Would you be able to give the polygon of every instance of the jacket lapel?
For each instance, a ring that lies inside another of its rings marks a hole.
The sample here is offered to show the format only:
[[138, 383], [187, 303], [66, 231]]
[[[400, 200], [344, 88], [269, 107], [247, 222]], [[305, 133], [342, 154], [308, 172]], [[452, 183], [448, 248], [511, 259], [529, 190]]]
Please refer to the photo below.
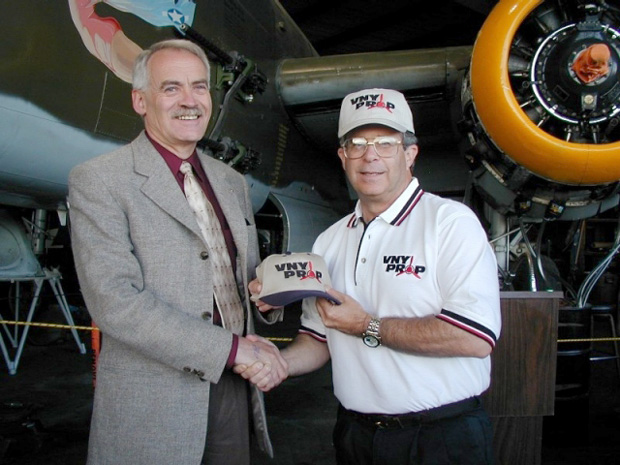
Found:
[[143, 132], [132, 143], [132, 148], [134, 160], [134, 168], [136, 173], [146, 178], [141, 187], [141, 192], [172, 217], [181, 223], [202, 239], [198, 225], [184, 195], [165, 162]]

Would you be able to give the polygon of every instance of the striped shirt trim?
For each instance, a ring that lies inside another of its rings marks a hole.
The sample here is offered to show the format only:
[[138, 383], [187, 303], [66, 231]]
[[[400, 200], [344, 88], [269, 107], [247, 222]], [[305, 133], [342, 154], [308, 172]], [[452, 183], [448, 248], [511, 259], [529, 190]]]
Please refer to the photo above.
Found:
[[[403, 207], [397, 215], [390, 222], [391, 225], [398, 226], [405, 220], [420, 200], [424, 192], [422, 188], [419, 185], [414, 191]], [[359, 219], [357, 212], [352, 215], [347, 224], [347, 228], [352, 228], [357, 227]]]
[[348, 229], [349, 228], [353, 228], [357, 226], [357, 217], [355, 213], [353, 213], [347, 224]]
[[302, 334], [306, 334], [312, 337], [317, 340], [317, 341], [326, 343], [327, 341], [326, 336], [321, 334], [316, 331], [302, 325], [298, 331], [298, 333]]
[[399, 226], [407, 217], [420, 200], [424, 192], [420, 186], [418, 186], [411, 196], [407, 202], [391, 223], [392, 225]]
[[491, 330], [482, 325], [460, 315], [450, 311], [442, 309], [440, 314], [436, 317], [462, 329], [474, 335], [479, 337], [489, 343], [494, 348], [498, 339]]

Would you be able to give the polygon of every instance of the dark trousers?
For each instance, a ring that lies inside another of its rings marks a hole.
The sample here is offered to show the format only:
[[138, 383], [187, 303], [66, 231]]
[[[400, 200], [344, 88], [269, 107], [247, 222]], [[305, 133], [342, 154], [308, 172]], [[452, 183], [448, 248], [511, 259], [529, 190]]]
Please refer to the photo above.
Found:
[[249, 465], [250, 461], [249, 421], [248, 406], [248, 389], [247, 382], [240, 376], [226, 370], [217, 384], [212, 384], [210, 393], [207, 435], [202, 465]]
[[[396, 417], [364, 415], [349, 411], [340, 406], [333, 434], [333, 439], [336, 450], [337, 464], [342, 465], [490, 465], [494, 463], [492, 441], [492, 427], [489, 419], [477, 398], [467, 400], [465, 405], [458, 403], [426, 411], [432, 413], [414, 414]], [[386, 418], [385, 423], [379, 420]]]

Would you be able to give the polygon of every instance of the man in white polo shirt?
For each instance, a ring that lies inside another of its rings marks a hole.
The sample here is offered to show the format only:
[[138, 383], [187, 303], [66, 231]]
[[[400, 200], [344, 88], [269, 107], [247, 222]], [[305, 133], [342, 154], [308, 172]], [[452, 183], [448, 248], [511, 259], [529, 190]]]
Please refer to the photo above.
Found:
[[[411, 171], [418, 152], [411, 111], [402, 93], [386, 89], [367, 89], [348, 95], [342, 102], [338, 134], [341, 140], [338, 154], [348, 178], [359, 199], [354, 211], [319, 235], [312, 250], [325, 259], [334, 289], [328, 291], [341, 305], [335, 305], [325, 298], [305, 298], [300, 333], [292, 344], [283, 351], [291, 375], [299, 375], [319, 368], [331, 358], [335, 394], [341, 404], [333, 436], [338, 464], [455, 464], [493, 464], [491, 424], [477, 397], [490, 386], [490, 354], [500, 333], [501, 323], [496, 261], [485, 233], [474, 213], [462, 204], [424, 192]], [[260, 293], [260, 282], [249, 285], [253, 295]], [[243, 376], [251, 378], [257, 371], [250, 368]], [[259, 308], [268, 305], [258, 301]]]

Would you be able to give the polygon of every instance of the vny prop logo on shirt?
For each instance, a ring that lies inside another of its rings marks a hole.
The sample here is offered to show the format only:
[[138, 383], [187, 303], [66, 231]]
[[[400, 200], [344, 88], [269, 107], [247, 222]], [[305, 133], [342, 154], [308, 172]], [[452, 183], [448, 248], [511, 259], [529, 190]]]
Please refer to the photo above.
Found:
[[355, 99], [351, 99], [351, 104], [354, 105], [356, 110], [365, 107], [369, 109], [376, 108], [382, 108], [386, 109], [390, 114], [395, 107], [393, 103], [384, 101], [384, 94], [369, 94], [356, 97]]
[[311, 279], [315, 279], [321, 284], [322, 273], [318, 271], [313, 270], [312, 260], [307, 262], [296, 262], [280, 264], [275, 265], [276, 270], [283, 273], [285, 279], [296, 277], [302, 280]]
[[420, 274], [425, 271], [425, 266], [421, 265], [414, 265], [414, 256], [402, 256], [383, 256], [383, 262], [385, 265], [385, 271], [396, 274], [394, 276], [408, 275], [412, 275], [418, 279], [421, 279]]

